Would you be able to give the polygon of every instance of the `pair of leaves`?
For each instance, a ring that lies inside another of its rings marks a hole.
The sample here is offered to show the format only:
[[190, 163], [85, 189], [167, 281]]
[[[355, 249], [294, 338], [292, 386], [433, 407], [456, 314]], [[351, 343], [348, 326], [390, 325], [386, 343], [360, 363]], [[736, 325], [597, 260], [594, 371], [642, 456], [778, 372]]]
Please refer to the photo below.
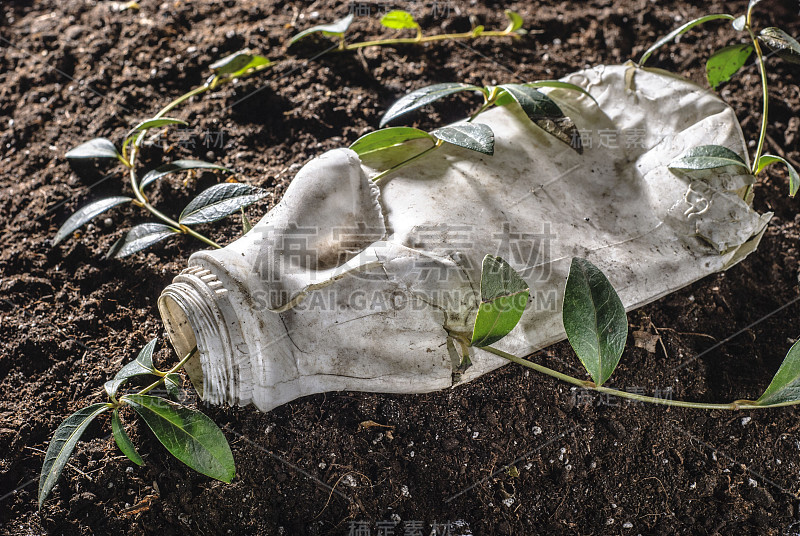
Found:
[[[618, 364], [626, 343], [628, 328], [627, 317], [623, 304], [610, 282], [598, 268], [585, 259], [573, 258], [565, 290], [562, 314], [564, 326], [569, 342], [597, 386], [602, 385], [612, 374]], [[481, 277], [481, 301], [474, 325], [471, 346], [482, 347], [495, 343], [510, 333], [520, 320], [530, 295], [530, 290], [527, 284], [511, 266], [501, 258], [486, 255], [483, 262]]]
[[[178, 221], [182, 225], [191, 225], [213, 222], [243, 209], [266, 196], [268, 191], [241, 183], [222, 183], [213, 186], [202, 192], [188, 204], [181, 214]], [[171, 236], [185, 232], [172, 226], [158, 223], [146, 223], [137, 225], [126, 232], [112, 247], [106, 257], [123, 258], [153, 245]]]
[[354, 151], [360, 156], [362, 156], [389, 148], [416, 139], [427, 139], [434, 143], [439, 140], [464, 148], [492, 156], [494, 152], [494, 134], [489, 126], [481, 123], [462, 123], [434, 130], [430, 133], [411, 127], [391, 127], [366, 134], [354, 142], [349, 148]]
[[[487, 99], [491, 93], [497, 105], [503, 105], [513, 102], [518, 103], [530, 120], [560, 140], [572, 146], [577, 134], [577, 129], [571, 119], [566, 117], [558, 105], [545, 94], [535, 89], [537, 87], [553, 87], [578, 91], [591, 97], [586, 90], [576, 85], [564, 81], [536, 81], [528, 84], [508, 84], [493, 88], [484, 88], [474, 85], [459, 83], [440, 83], [418, 89], [404, 96], [392, 105], [380, 121], [380, 127], [399, 117], [436, 101], [449, 95], [464, 91], [480, 91]], [[581, 153], [581, 148], [577, 145], [576, 150]]]
[[[668, 165], [669, 169], [701, 177], [709, 170], [716, 170], [721, 173], [725, 172], [736, 173], [750, 173], [750, 170], [743, 158], [733, 151], [724, 146], [712, 145], [705, 145], [690, 149]], [[800, 188], [800, 175], [790, 162], [779, 156], [766, 154], [760, 157], [756, 167], [755, 175], [757, 175], [767, 166], [774, 163], [782, 163], [787, 167], [789, 178], [789, 196], [794, 197]]]

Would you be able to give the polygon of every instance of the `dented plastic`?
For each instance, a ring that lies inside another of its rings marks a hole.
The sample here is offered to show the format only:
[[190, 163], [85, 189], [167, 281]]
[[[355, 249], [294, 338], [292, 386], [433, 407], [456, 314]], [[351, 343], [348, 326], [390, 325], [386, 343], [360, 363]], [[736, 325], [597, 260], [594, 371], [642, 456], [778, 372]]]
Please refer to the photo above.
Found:
[[495, 131], [495, 155], [490, 157], [447, 144], [376, 184], [370, 178], [420, 148], [412, 143], [362, 161], [350, 149], [331, 150], [302, 167], [281, 201], [247, 235], [221, 250], [197, 252], [159, 299], [159, 307], [173, 345], [181, 356], [197, 344], [200, 353], [185, 368], [205, 401], [255, 406], [265, 411], [307, 394], [344, 390], [402, 393], [429, 392], [473, 379], [506, 363], [503, 359], [475, 348], [470, 349], [472, 366], [462, 371], [448, 349], [448, 334], [471, 334], [479, 299], [481, 261], [486, 254], [500, 255], [525, 277], [532, 297], [519, 325], [496, 347], [523, 356], [565, 338], [559, 309], [572, 256], [585, 257], [604, 271], [629, 311], [738, 262], [756, 247], [772, 214], [758, 215], [744, 198], [753, 176], [724, 173], [687, 176], [671, 172], [666, 165], [692, 146], [722, 144], [747, 159], [746, 146], [734, 112], [713, 93], [665, 72], [637, 69], [630, 64], [592, 68], [564, 78], [587, 89], [599, 103], [575, 92], [556, 90], [548, 92], [580, 129], [583, 155], [531, 123], [516, 105], [493, 109], [478, 117]]

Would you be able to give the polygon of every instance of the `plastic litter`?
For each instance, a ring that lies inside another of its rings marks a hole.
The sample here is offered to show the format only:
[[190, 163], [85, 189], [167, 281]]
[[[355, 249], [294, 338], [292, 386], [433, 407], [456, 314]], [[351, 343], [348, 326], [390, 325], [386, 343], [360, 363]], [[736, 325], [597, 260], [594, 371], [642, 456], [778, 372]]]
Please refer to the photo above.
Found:
[[472, 366], [462, 371], [448, 349], [448, 333], [471, 333], [478, 302], [481, 261], [486, 254], [500, 255], [526, 278], [533, 297], [519, 325], [496, 347], [524, 356], [565, 338], [559, 307], [572, 256], [585, 257], [603, 270], [617, 290], [627, 309], [634, 309], [740, 261], [756, 247], [772, 214], [756, 214], [743, 198], [753, 176], [718, 173], [694, 180], [671, 172], [666, 165], [691, 147], [718, 143], [747, 158], [745, 142], [734, 112], [715, 94], [668, 72], [637, 69], [631, 64], [590, 68], [564, 78], [587, 89], [600, 104], [576, 92], [553, 90], [548, 92], [578, 127], [584, 145], [583, 155], [531, 123], [515, 104], [491, 110], [478, 117], [495, 132], [495, 154], [491, 157], [453, 146], [442, 147], [376, 184], [369, 178], [418, 149], [413, 143], [362, 162], [350, 149], [334, 149], [314, 159], [298, 172], [282, 200], [248, 234], [221, 250], [197, 252], [159, 298], [159, 308], [173, 346], [183, 356], [197, 343], [200, 354], [186, 364], [187, 373], [204, 400], [214, 403], [251, 404], [264, 412], [304, 395], [342, 390], [402, 393], [425, 393], [466, 382], [507, 363], [504, 359], [470, 348]]

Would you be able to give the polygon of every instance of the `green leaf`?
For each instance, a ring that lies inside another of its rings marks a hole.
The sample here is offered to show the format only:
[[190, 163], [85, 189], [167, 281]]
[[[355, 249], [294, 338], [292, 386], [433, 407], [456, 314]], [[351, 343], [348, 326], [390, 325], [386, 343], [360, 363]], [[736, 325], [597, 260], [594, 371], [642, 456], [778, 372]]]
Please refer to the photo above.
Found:
[[759, 174], [765, 167], [773, 163], [778, 162], [783, 163], [788, 169], [790, 183], [789, 184], [790, 190], [789, 197], [794, 197], [797, 193], [800, 186], [800, 176], [797, 171], [788, 161], [781, 157], [774, 155], [762, 155], [759, 159], [755, 175]]
[[564, 117], [563, 112], [554, 101], [541, 92], [533, 88], [526, 85], [518, 84], [507, 84], [498, 86], [506, 91], [522, 108], [525, 113], [532, 121], [544, 118], [559, 118]]
[[186, 160], [178, 160], [161, 166], [146, 173], [142, 179], [139, 186], [141, 191], [147, 186], [152, 183], [171, 173], [179, 171], [195, 169], [213, 169], [232, 173], [231, 169], [204, 161], [188, 159]]
[[472, 29], [472, 36], [474, 37], [478, 37], [485, 31], [485, 27], [483, 25], [479, 25]]
[[400, 99], [389, 108], [381, 120], [379, 126], [382, 127], [391, 121], [402, 115], [434, 102], [446, 96], [464, 91], [479, 91], [483, 92], [483, 89], [477, 86], [463, 83], [440, 83], [414, 90]]
[[70, 150], [65, 154], [66, 158], [73, 159], [98, 158], [121, 158], [113, 143], [107, 138], [101, 137], [85, 142]]
[[184, 121], [173, 118], [156, 118], [147, 120], [140, 123], [130, 130], [126, 136], [127, 139], [137, 132], [172, 124], [187, 125], [189, 124]]
[[245, 234], [251, 230], [253, 226], [246, 214], [244, 208], [241, 208], [243, 234]]
[[216, 221], [256, 202], [269, 194], [266, 190], [240, 183], [221, 183], [213, 186], [203, 191], [187, 205], [181, 214], [178, 221], [182, 224], [188, 225], [206, 223]]
[[557, 80], [541, 80], [523, 84], [524, 86], [533, 88], [540, 87], [549, 87], [577, 91], [587, 96], [599, 105], [594, 97], [587, 91], [583, 88], [575, 84], [570, 83]]
[[136, 464], [140, 466], [144, 464], [144, 461], [138, 453], [123, 426], [118, 415], [118, 409], [115, 409], [112, 415], [112, 431], [115, 441], [120, 449], [126, 457]]
[[252, 54], [249, 49], [244, 49], [229, 55], [211, 64], [210, 67], [215, 73], [215, 77], [220, 77], [225, 76], [229, 78], [236, 78], [241, 76], [251, 69], [262, 66], [271, 64], [270, 60], [264, 56]]
[[773, 27], [763, 28], [758, 38], [783, 59], [792, 63], [800, 64], [800, 43], [791, 36], [779, 28]]
[[52, 246], [57, 245], [79, 228], [97, 216], [116, 206], [133, 201], [130, 197], [118, 196], [97, 200], [83, 207], [70, 216], [58, 230], [52, 242]]
[[628, 328], [627, 319], [624, 307], [613, 286], [599, 269], [587, 260], [579, 258], [573, 258], [566, 286], [562, 313], [564, 326], [569, 342], [597, 386], [601, 385], [611, 376], [619, 361], [625, 346]]
[[45, 456], [39, 482], [38, 501], [40, 508], [56, 483], [74, 449], [77, 442], [90, 423], [99, 415], [111, 407], [108, 403], [98, 403], [79, 410], [66, 419], [57, 429], [48, 446]]
[[757, 401], [757, 405], [766, 406], [800, 400], [800, 341], [793, 344], [766, 390]]
[[109, 397], [115, 397], [120, 386], [130, 378], [143, 375], [158, 374], [152, 362], [152, 355], [158, 339], [154, 338], [146, 345], [142, 349], [135, 360], [128, 363], [119, 370], [112, 380], [105, 382], [104, 387]]
[[345, 17], [333, 23], [325, 24], [312, 27], [304, 30], [292, 37], [289, 44], [291, 45], [303, 38], [313, 33], [321, 32], [324, 36], [343, 36], [354, 20], [354, 14], [350, 14]]
[[733, 20], [736, 18], [731, 15], [727, 14], [712, 14], [695, 19], [684, 24], [660, 39], [644, 52], [638, 63], [642, 67], [655, 50], [668, 43], [678, 36], [683, 34], [695, 26], [711, 21], [721, 19]]
[[746, 21], [746, 17], [747, 16], [743, 15], [736, 18], [732, 21], [732, 27], [738, 31], [740, 31], [744, 30], [745, 25]]
[[504, 31], [508, 33], [516, 32], [521, 29], [524, 23], [523, 19], [520, 15], [513, 11], [505, 8], [504, 12], [509, 20], [509, 24]]
[[493, 155], [494, 151], [494, 134], [491, 128], [487, 125], [479, 123], [462, 123], [437, 129], [431, 132], [431, 135], [439, 139], [448, 143], [474, 151], [489, 155]]
[[158, 439], [172, 455], [196, 471], [215, 479], [230, 483], [235, 475], [235, 465], [229, 445], [222, 432], [211, 419], [202, 413], [159, 397], [135, 394], [125, 396], [124, 400], [139, 414]]
[[729, 80], [746, 62], [754, 50], [753, 44], [740, 44], [725, 47], [716, 52], [707, 60], [706, 67], [707, 79], [713, 90], [717, 88], [720, 84]]
[[579, 153], [582, 153], [582, 145], [572, 143], [578, 138], [577, 128], [572, 120], [564, 115], [562, 111], [555, 102], [542, 92], [523, 84], [506, 84], [499, 87], [513, 98], [521, 107], [530, 120], [547, 132], [568, 145]]
[[511, 266], [501, 258], [488, 255], [483, 260], [481, 276], [481, 303], [475, 321], [472, 338], [471, 345], [479, 347], [490, 345], [500, 340], [513, 330], [521, 318], [529, 297], [529, 288], [527, 284]]
[[153, 245], [168, 237], [181, 232], [177, 229], [166, 225], [155, 223], [145, 223], [133, 227], [121, 238], [114, 243], [107, 254], [105, 258], [122, 258], [126, 257]]
[[417, 23], [409, 12], [401, 10], [392, 10], [384, 15], [379, 22], [384, 26], [393, 29], [415, 29], [419, 27], [418, 23]]
[[667, 167], [671, 170], [676, 170], [686, 172], [700, 170], [713, 169], [731, 166], [743, 168], [749, 174], [749, 169], [743, 158], [729, 148], [717, 145], [704, 145], [696, 147], [690, 149], [681, 156], [671, 162]]
[[366, 134], [355, 141], [349, 148], [361, 156], [398, 145], [414, 139], [426, 138], [433, 140], [432, 136], [426, 132], [417, 128], [407, 127], [391, 127], [371, 132]]

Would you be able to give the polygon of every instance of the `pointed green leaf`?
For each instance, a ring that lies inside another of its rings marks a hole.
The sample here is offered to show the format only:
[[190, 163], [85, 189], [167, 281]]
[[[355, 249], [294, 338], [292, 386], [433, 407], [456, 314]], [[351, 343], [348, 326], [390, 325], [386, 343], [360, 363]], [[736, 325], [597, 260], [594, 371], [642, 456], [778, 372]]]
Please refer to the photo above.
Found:
[[579, 153], [582, 153], [582, 146], [573, 142], [578, 136], [577, 128], [572, 120], [564, 115], [562, 111], [554, 101], [542, 92], [523, 84], [507, 84], [498, 86], [513, 98], [521, 107], [530, 120], [547, 132], [568, 145]]
[[652, 54], [655, 51], [662, 46], [670, 42], [677, 37], [685, 33], [692, 28], [703, 23], [720, 19], [734, 20], [736, 18], [731, 15], [727, 14], [712, 14], [695, 19], [684, 24], [660, 39], [644, 52], [638, 63], [642, 67]]
[[509, 24], [504, 31], [507, 33], [511, 33], [516, 32], [521, 29], [524, 23], [523, 19], [520, 15], [513, 11], [505, 8], [504, 12], [506, 16], [509, 20]]
[[90, 423], [100, 414], [112, 407], [105, 403], [98, 403], [79, 410], [63, 421], [56, 431], [48, 446], [45, 456], [39, 483], [38, 502], [40, 508], [56, 483], [77, 443], [83, 433]]
[[256, 202], [266, 196], [268, 191], [241, 183], [221, 183], [213, 186], [202, 192], [188, 204], [181, 214], [178, 221], [182, 224], [188, 225], [213, 222], [233, 213]]
[[290, 39], [290, 45], [311, 34], [319, 32], [326, 36], [342, 36], [347, 30], [354, 20], [354, 14], [350, 14], [345, 17], [333, 23], [325, 24], [312, 27], [302, 31]]
[[619, 361], [625, 346], [628, 328], [627, 318], [624, 307], [614, 288], [602, 272], [589, 261], [579, 258], [573, 258], [566, 286], [562, 313], [564, 326], [569, 342], [597, 386], [601, 385], [611, 376]]
[[509, 93], [512, 97], [522, 108], [528, 117], [532, 120], [547, 118], [559, 118], [564, 117], [563, 112], [554, 101], [541, 92], [531, 87], [521, 84], [507, 84], [498, 86]]
[[126, 136], [127, 139], [137, 132], [172, 124], [187, 125], [189, 124], [179, 119], [163, 117], [164, 118], [157, 118], [149, 119], [140, 123], [130, 130]]
[[128, 363], [119, 370], [112, 380], [105, 382], [104, 387], [110, 397], [115, 397], [119, 388], [124, 382], [133, 377], [144, 375], [157, 374], [156, 370], [152, 362], [152, 355], [158, 339], [154, 338], [146, 345], [142, 349], [135, 360]]
[[493, 155], [494, 151], [494, 134], [491, 128], [487, 125], [479, 123], [461, 123], [434, 130], [431, 135], [448, 143], [474, 151], [489, 155]]
[[426, 132], [417, 128], [407, 127], [391, 127], [371, 132], [366, 134], [355, 141], [349, 148], [361, 156], [398, 145], [414, 139], [427, 138], [433, 140], [432, 136]]
[[210, 67], [215, 73], [216, 77], [221, 77], [236, 78], [241, 76], [251, 69], [262, 66], [271, 64], [270, 60], [264, 56], [252, 54], [248, 48], [231, 54], [211, 64]]
[[142, 466], [144, 461], [138, 453], [123, 426], [118, 415], [118, 409], [115, 409], [112, 415], [112, 432], [116, 443], [125, 456], [137, 465]]
[[383, 16], [380, 21], [383, 26], [393, 29], [415, 29], [419, 27], [418, 23], [414, 19], [414, 18], [409, 12], [401, 10], [392, 10]]
[[247, 216], [247, 215], [244, 208], [241, 208], [242, 221], [243, 233], [244, 234], [248, 233], [252, 228], [252, 224]]
[[125, 396], [124, 400], [139, 414], [158, 439], [171, 454], [194, 470], [221, 481], [230, 483], [235, 475], [235, 465], [229, 445], [222, 432], [211, 419], [202, 413], [159, 397], [135, 394]]
[[155, 223], [146, 223], [135, 226], [127, 231], [125, 235], [114, 243], [107, 254], [105, 258], [122, 258], [126, 257], [153, 245], [168, 237], [180, 232], [178, 229], [166, 225]]
[[131, 197], [118, 196], [97, 200], [83, 207], [70, 216], [58, 230], [52, 242], [52, 246], [56, 245], [72, 234], [72, 233], [95, 217], [118, 205], [133, 201]]
[[199, 160], [185, 159], [187, 160], [178, 160], [161, 166], [146, 173], [142, 179], [139, 186], [142, 191], [145, 187], [167, 175], [175, 172], [194, 169], [213, 169], [232, 173], [232, 170], [222, 166]]
[[527, 284], [511, 266], [501, 258], [488, 255], [483, 260], [481, 276], [481, 301], [474, 325], [471, 345], [479, 347], [490, 345], [502, 339], [515, 327], [521, 318], [529, 297], [529, 288]]
[[382, 118], [379, 125], [381, 127], [400, 116], [424, 106], [432, 103], [446, 96], [465, 91], [479, 91], [483, 92], [483, 89], [477, 86], [463, 83], [441, 83], [417, 89], [404, 96], [392, 105]]
[[758, 38], [783, 59], [792, 63], [800, 64], [800, 43], [791, 36], [779, 28], [773, 27], [763, 28]]
[[737, 31], [741, 31], [744, 30], [745, 25], [746, 21], [746, 16], [742, 15], [733, 20], [732, 23], [733, 28], [737, 30]]
[[113, 143], [105, 137], [99, 137], [83, 143], [72, 149], [65, 154], [66, 158], [73, 159], [96, 158], [121, 158]]
[[753, 44], [740, 44], [725, 47], [717, 51], [707, 60], [706, 69], [707, 79], [712, 89], [716, 89], [720, 84], [729, 80], [746, 62], [754, 50]]
[[773, 163], [778, 162], [783, 163], [788, 169], [790, 183], [789, 184], [790, 190], [789, 197], [794, 197], [797, 193], [800, 186], [800, 175], [798, 175], [798, 171], [784, 158], [774, 155], [762, 155], [759, 159], [757, 169], [755, 173], [756, 175], [762, 171], [767, 166]]
[[793, 344], [771, 382], [763, 394], [757, 401], [757, 405], [766, 406], [800, 400], [800, 341]]
[[701, 170], [721, 168], [732, 166], [739, 168], [738, 173], [749, 173], [749, 169], [743, 158], [733, 151], [724, 146], [714, 145], [705, 145], [696, 147], [690, 149], [681, 156], [671, 162], [668, 166], [668, 169], [686, 172]]

